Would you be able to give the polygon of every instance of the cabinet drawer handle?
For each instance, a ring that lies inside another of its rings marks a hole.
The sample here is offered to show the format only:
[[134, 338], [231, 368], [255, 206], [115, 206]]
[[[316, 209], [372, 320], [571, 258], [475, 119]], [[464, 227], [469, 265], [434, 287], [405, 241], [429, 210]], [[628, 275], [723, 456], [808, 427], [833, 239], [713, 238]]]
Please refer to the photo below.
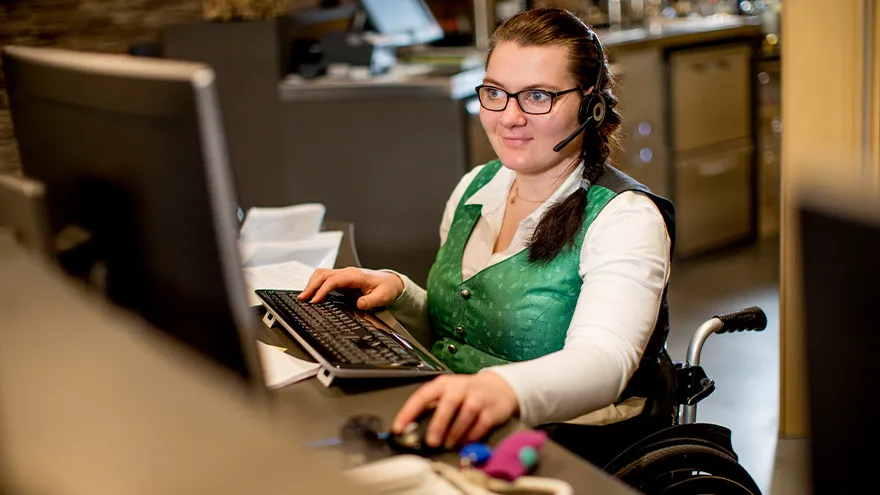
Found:
[[722, 159], [703, 164], [698, 167], [698, 172], [701, 177], [712, 177], [720, 175], [733, 169], [736, 165], [733, 159], [727, 158], [726, 159]]

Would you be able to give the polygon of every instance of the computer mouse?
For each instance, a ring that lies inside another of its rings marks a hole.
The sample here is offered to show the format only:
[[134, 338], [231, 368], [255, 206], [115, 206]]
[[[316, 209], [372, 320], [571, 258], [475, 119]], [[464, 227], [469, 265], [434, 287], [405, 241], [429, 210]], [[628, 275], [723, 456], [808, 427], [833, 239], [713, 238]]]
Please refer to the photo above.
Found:
[[435, 447], [431, 447], [426, 444], [425, 440], [430, 422], [434, 415], [435, 409], [426, 409], [412, 422], [404, 428], [403, 432], [396, 434], [390, 434], [387, 441], [392, 448], [397, 451], [421, 455], [428, 455], [438, 453], [444, 451], [443, 446]]

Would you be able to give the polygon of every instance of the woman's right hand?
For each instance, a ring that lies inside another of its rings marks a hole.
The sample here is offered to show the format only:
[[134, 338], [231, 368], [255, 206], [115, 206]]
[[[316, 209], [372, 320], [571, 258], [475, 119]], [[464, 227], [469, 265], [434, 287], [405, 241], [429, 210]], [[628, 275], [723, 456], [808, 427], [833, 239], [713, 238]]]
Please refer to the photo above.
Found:
[[330, 291], [338, 289], [358, 289], [364, 295], [357, 300], [358, 308], [364, 310], [388, 305], [397, 299], [404, 291], [404, 284], [402, 279], [394, 273], [349, 267], [349, 268], [329, 270], [325, 269], [317, 269], [311, 277], [306, 287], [297, 298], [301, 300], [310, 300], [311, 304], [321, 302]]

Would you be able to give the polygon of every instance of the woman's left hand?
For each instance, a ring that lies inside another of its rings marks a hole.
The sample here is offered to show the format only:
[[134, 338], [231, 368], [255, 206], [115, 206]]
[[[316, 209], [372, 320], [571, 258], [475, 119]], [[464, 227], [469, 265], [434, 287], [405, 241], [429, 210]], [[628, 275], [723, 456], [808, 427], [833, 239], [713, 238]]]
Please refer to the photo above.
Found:
[[413, 421], [426, 409], [436, 403], [435, 412], [427, 430], [426, 443], [433, 448], [443, 445], [448, 449], [454, 448], [462, 439], [466, 443], [480, 440], [495, 426], [507, 422], [518, 410], [518, 401], [513, 389], [502, 377], [490, 371], [472, 375], [441, 375], [417, 390], [407, 401], [398, 413], [393, 422], [391, 430], [395, 433], [401, 433], [407, 424]]

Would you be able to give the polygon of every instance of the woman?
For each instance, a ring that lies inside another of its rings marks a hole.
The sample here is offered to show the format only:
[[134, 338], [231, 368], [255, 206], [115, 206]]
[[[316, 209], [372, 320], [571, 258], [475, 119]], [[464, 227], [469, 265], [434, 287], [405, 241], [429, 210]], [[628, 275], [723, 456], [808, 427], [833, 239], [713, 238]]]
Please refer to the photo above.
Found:
[[[432, 353], [457, 373], [432, 380], [412, 395], [396, 416], [391, 430], [399, 431], [428, 407], [436, 407], [426, 440], [429, 445], [449, 447], [483, 437], [490, 429], [517, 414], [526, 425], [544, 425], [564, 421], [597, 426], [645, 416], [645, 401], [658, 381], [658, 365], [669, 326], [665, 300], [672, 247], [672, 206], [606, 163], [614, 135], [621, 122], [601, 46], [589, 27], [565, 10], [547, 8], [522, 12], [506, 21], [492, 36], [484, 83], [477, 88], [481, 103], [481, 122], [499, 159], [474, 169], [463, 178], [450, 197], [440, 226], [441, 246], [428, 278], [427, 291], [396, 272], [354, 269], [317, 271], [300, 297], [318, 302], [332, 289], [353, 288], [363, 292], [357, 303], [362, 310], [385, 305], [409, 330], [431, 329]], [[557, 425], [555, 437], [571, 437], [566, 425]], [[670, 420], [671, 408], [665, 408], [661, 422]]]

